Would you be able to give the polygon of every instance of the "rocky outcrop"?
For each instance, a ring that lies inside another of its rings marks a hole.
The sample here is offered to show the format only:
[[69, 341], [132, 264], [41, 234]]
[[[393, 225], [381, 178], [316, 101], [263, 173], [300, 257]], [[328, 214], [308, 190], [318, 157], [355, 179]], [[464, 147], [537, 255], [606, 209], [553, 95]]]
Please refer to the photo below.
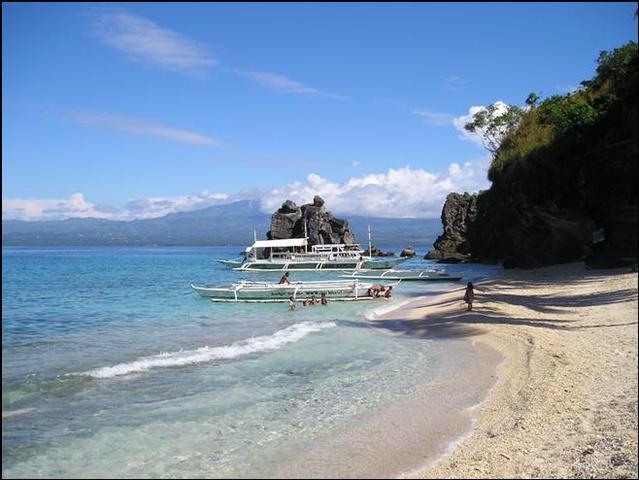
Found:
[[354, 244], [356, 241], [347, 220], [339, 219], [326, 210], [324, 200], [317, 194], [311, 203], [299, 207], [291, 200], [285, 201], [280, 208], [271, 217], [271, 228], [267, 235], [267, 239], [303, 238], [307, 234], [309, 241], [309, 245], [326, 244]]
[[395, 256], [395, 252], [389, 251], [385, 252], [375, 246], [371, 246], [371, 250], [370, 252], [372, 257], [390, 257]]
[[471, 259], [471, 252], [470, 247], [467, 241], [467, 234], [469, 225], [476, 220], [477, 212], [477, 194], [472, 194], [465, 193], [461, 195], [457, 193], [450, 193], [447, 197], [442, 212], [441, 217], [443, 229], [443, 234], [438, 237], [433, 245], [434, 249], [428, 252], [424, 258], [449, 263], [454, 263], [468, 261]]
[[416, 253], [413, 247], [411, 246], [407, 246], [409, 247], [405, 247], [400, 254], [400, 257], [412, 257], [416, 255]]

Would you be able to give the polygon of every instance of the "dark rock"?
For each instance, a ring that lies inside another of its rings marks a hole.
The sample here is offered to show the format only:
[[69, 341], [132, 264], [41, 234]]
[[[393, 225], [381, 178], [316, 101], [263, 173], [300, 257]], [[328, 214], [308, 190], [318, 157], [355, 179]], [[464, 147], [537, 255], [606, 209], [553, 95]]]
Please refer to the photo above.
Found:
[[266, 234], [269, 239], [303, 238], [308, 235], [309, 245], [326, 244], [335, 244], [339, 243], [352, 244], [357, 243], [347, 220], [335, 218], [332, 214], [325, 209], [325, 201], [317, 194], [311, 204], [306, 204], [299, 207], [293, 202], [289, 200], [283, 203], [281, 208], [272, 215], [270, 232]]
[[378, 248], [374, 246], [371, 246], [370, 252], [372, 257], [388, 257], [395, 256], [395, 253], [390, 251], [386, 252], [384, 252]]
[[292, 238], [295, 225], [302, 217], [302, 210], [293, 202], [289, 200], [283, 203], [280, 209], [272, 215], [270, 235], [267, 234], [267, 238], [274, 239], [283, 239]]
[[400, 257], [412, 257], [416, 255], [416, 253], [413, 247], [411, 246], [407, 247], [405, 247], [400, 254]]
[[470, 250], [466, 239], [468, 227], [475, 219], [477, 215], [477, 194], [472, 194], [465, 193], [461, 195], [457, 193], [450, 193], [447, 197], [443, 208], [441, 217], [443, 229], [443, 234], [438, 237], [434, 244], [434, 250], [429, 251], [424, 258], [429, 259], [443, 261], [462, 261], [462, 258], [467, 261], [470, 257]]

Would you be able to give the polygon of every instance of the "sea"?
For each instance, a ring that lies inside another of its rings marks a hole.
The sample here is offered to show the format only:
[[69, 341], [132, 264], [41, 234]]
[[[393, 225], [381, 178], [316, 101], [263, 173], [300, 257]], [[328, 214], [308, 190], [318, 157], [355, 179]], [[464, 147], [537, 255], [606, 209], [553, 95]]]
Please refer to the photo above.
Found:
[[[75, 248], [3, 247], [2, 255], [2, 478], [198, 478], [269, 478], [288, 471], [293, 476], [303, 476], [305, 458], [320, 450], [323, 456], [313, 464], [321, 476], [323, 462], [331, 464], [330, 440], [372, 420], [377, 414], [464, 371], [477, 361], [468, 341], [457, 339], [435, 339], [403, 334], [376, 327], [375, 318], [421, 295], [433, 295], [497, 273], [498, 267], [479, 265], [436, 265], [418, 256], [404, 262], [401, 268], [422, 269], [437, 267], [465, 277], [459, 282], [401, 282], [392, 298], [355, 302], [335, 302], [289, 310], [288, 304], [219, 304], [198, 296], [190, 284], [227, 284], [240, 279], [279, 280], [279, 273], [240, 273], [216, 261], [240, 258], [243, 246], [216, 247], [125, 247]], [[355, 475], [353, 465], [367, 461], [354, 450], [343, 470], [331, 470], [335, 476]], [[335, 278], [327, 274], [293, 272], [291, 280]], [[415, 465], [394, 465], [395, 470], [412, 470], [428, 459], [405, 459]], [[387, 245], [381, 249], [399, 251], [402, 247]]]

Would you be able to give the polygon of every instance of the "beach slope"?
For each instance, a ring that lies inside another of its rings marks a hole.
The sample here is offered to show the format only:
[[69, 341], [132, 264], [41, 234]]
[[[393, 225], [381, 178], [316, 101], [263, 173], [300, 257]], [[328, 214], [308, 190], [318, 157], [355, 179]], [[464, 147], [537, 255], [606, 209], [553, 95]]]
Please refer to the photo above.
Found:
[[500, 380], [476, 412], [476, 423], [472, 433], [451, 453], [427, 469], [407, 476], [419, 478], [472, 477], [637, 478], [637, 274], [625, 270], [588, 270], [581, 264], [574, 263], [535, 270], [502, 272], [497, 278], [476, 283], [476, 301], [471, 312], [467, 312], [462, 300], [463, 288], [429, 300], [419, 299], [379, 321], [400, 323], [420, 334], [431, 337], [466, 337], [488, 345], [502, 353], [505, 358], [500, 368]]

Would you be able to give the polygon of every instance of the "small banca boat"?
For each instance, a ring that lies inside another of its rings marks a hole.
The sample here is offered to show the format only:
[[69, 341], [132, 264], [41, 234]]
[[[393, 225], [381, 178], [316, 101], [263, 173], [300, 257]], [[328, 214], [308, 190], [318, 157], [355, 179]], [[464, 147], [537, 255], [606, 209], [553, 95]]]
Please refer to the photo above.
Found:
[[463, 277], [459, 276], [454, 276], [440, 270], [433, 269], [423, 270], [394, 270], [390, 269], [380, 273], [374, 272], [354, 272], [351, 274], [339, 275], [342, 278], [372, 280], [409, 281], [458, 281]]
[[[357, 279], [350, 280], [337, 280], [302, 282], [292, 282], [288, 284], [283, 284], [264, 282], [241, 281], [227, 286], [191, 286], [200, 296], [209, 298], [215, 302], [245, 302], [268, 303], [289, 301], [291, 297], [296, 301], [301, 300], [310, 300], [314, 295], [318, 302], [323, 294], [332, 301], [345, 301], [368, 300], [373, 298], [368, 291], [372, 287], [371, 283], [362, 282]], [[385, 286], [395, 286], [397, 283]]]

